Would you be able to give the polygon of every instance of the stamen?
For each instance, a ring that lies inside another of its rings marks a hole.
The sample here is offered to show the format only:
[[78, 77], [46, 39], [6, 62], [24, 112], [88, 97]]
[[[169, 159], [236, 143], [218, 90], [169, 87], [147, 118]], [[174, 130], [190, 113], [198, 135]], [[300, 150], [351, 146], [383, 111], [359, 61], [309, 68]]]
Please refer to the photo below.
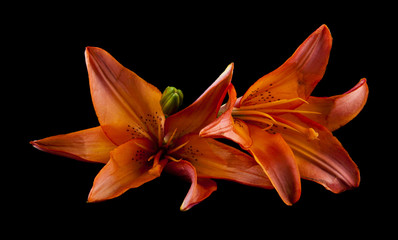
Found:
[[247, 110], [233, 109], [232, 114], [234, 116], [240, 117], [241, 115], [245, 116], [250, 115], [259, 115], [267, 118], [273, 121], [274, 122], [276, 122], [274, 118], [268, 114], [263, 112], [250, 110]]
[[274, 124], [272, 124], [262, 129], [264, 131], [266, 131], [272, 128]]
[[150, 160], [151, 162], [152, 158], [153, 160], [156, 154], [153, 154], [155, 155], [150, 156], [147, 161], [149, 162]]
[[169, 160], [171, 160], [175, 162], [179, 162], [183, 159], [177, 159], [168, 155], [166, 155], [165, 158]]
[[290, 110], [292, 109], [268, 109], [265, 111], [272, 113], [295, 113], [312, 114], [321, 114], [323, 113], [312, 111], [296, 110], [297, 109]]
[[172, 149], [167, 151], [168, 155], [169, 154], [173, 153], [181, 149], [182, 148], [187, 144], [188, 144], [189, 140], [188, 141]]
[[170, 136], [166, 142], [165, 148], [168, 148], [169, 147], [171, 143], [173, 138], [174, 138], [175, 134], [176, 134], [177, 128], [176, 128], [173, 132], [171, 136]]
[[[236, 118], [238, 118], [242, 120], [249, 121], [253, 121], [269, 125], [262, 130], [267, 130], [271, 128], [274, 124], [279, 125], [281, 125], [281, 123], [276, 121], [271, 121], [270, 119], [266, 119], [261, 117], [253, 116], [240, 116]], [[296, 129], [289, 127], [291, 126], [286, 125], [287, 128], [291, 129], [292, 130], [297, 131]], [[285, 125], [285, 124], [282, 123], [282, 125]]]
[[273, 126], [274, 124], [280, 126], [284, 127], [291, 130], [298, 132], [301, 132], [295, 128], [288, 125], [279, 121], [274, 120], [272, 121], [269, 119], [265, 119], [261, 117], [253, 116], [235, 116], [238, 118], [244, 120], [253, 121], [263, 123], [269, 125], [269, 127], [266, 127], [265, 130], [267, 130]]
[[152, 155], [154, 156], [153, 160], [154, 159], [153, 163], [153, 167], [152, 168], [156, 167], [158, 165], [160, 158], [162, 155], [164, 150], [163, 149], [159, 151], [155, 154], [157, 155]]
[[312, 128], [307, 128], [300, 126], [300, 125], [289, 122], [289, 124], [278, 121], [273, 122], [269, 119], [261, 118], [263, 117], [251, 116], [239, 116], [238, 118], [242, 120], [251, 121], [253, 121], [269, 125], [269, 126], [266, 127], [262, 129], [264, 130], [268, 130], [274, 126], [272, 125], [275, 125], [280, 126], [293, 131], [303, 134], [307, 136], [308, 140], [313, 140], [318, 139], [319, 133], [317, 132]]
[[153, 149], [147, 147], [141, 144], [136, 142], [135, 140], [133, 143], [143, 149], [149, 152], [153, 151]]
[[314, 130], [313, 128], [309, 128], [308, 131], [307, 139], [308, 138], [310, 140], [320, 140], [318, 139], [319, 133]]
[[270, 102], [260, 104], [256, 104], [247, 106], [240, 106], [240, 109], [249, 110], [261, 109], [266, 108], [274, 107], [280, 105], [296, 101], [301, 101], [307, 104], [309, 104], [307, 101], [302, 98], [298, 98], [300, 97], [296, 98], [288, 99], [283, 99]]
[[307, 128], [297, 124], [290, 121], [287, 123], [283, 123], [285, 126], [289, 126], [291, 130], [293, 127], [296, 131], [301, 133], [305, 135], [306, 135], [308, 140], [313, 140], [318, 139], [319, 133], [317, 132], [312, 128]]

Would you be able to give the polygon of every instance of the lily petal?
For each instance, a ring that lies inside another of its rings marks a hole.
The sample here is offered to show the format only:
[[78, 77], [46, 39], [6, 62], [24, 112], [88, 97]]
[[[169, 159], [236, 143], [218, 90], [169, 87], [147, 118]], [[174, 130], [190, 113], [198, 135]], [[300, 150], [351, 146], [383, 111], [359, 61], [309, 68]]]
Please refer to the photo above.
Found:
[[270, 189], [273, 188], [271, 183], [260, 166], [256, 162], [252, 157], [230, 146], [217, 141], [213, 139], [203, 138], [191, 133], [179, 139], [177, 143], [180, 144], [189, 141], [185, 146], [178, 151], [174, 153], [176, 158], [184, 159], [190, 162], [196, 169], [198, 177], [204, 178], [223, 179], [237, 182], [242, 184], [259, 187]]
[[250, 131], [250, 135], [253, 140], [253, 144], [249, 149], [255, 159], [261, 166], [269, 178], [282, 199], [287, 205], [291, 205], [300, 199], [301, 189], [300, 176], [293, 152], [291, 150], [280, 134], [271, 134], [254, 125], [248, 124]]
[[86, 62], [89, 76], [91, 93], [94, 106], [101, 126], [106, 134], [115, 144], [119, 145], [124, 143], [132, 138], [151, 138], [156, 142], [156, 138], [159, 133], [159, 128], [162, 128], [165, 119], [160, 104], [161, 92], [155, 87], [145, 81], [136, 74], [123, 66], [112, 57], [109, 53], [102, 49], [93, 47], [87, 47], [85, 52], [86, 58]]
[[353, 88], [344, 94], [330, 97], [315, 97], [311, 96], [307, 100], [309, 104], [304, 104], [297, 108], [299, 110], [317, 112], [321, 114], [302, 114], [312, 120], [326, 127], [331, 131], [333, 131], [343, 126], [357, 116], [363, 108], [366, 103], [368, 96], [369, 91], [367, 83], [365, 78], [363, 78]]
[[216, 120], [205, 127], [200, 131], [200, 137], [222, 138], [226, 138], [231, 140], [239, 144], [244, 148], [248, 148], [252, 145], [252, 140], [248, 132], [248, 128], [245, 122], [239, 119], [233, 118], [231, 114], [235, 104], [237, 95], [234, 87], [231, 83], [228, 90], [229, 99], [227, 103], [224, 108], [224, 113], [216, 119]]
[[304, 135], [297, 132], [286, 129], [279, 128], [278, 130], [294, 152], [299, 169], [301, 177], [314, 181], [322, 185], [329, 190], [335, 193], [338, 193], [354, 187], [358, 187], [360, 180], [360, 176], [358, 168], [342, 145], [332, 134], [328, 129], [317, 123], [299, 114], [286, 114], [284, 118], [308, 128], [312, 128], [319, 134], [317, 138], [318, 139], [310, 140]]
[[54, 154], [63, 156], [79, 160], [92, 162], [107, 163], [109, 159], [109, 152], [115, 148], [116, 148], [116, 145], [112, 143], [104, 133], [101, 127], [96, 127], [67, 134], [53, 136], [49, 137], [39, 140], [29, 142], [36, 148], [40, 150]]
[[184, 133], [198, 133], [202, 128], [210, 123], [217, 117], [218, 111], [223, 100], [227, 92], [227, 89], [232, 79], [232, 76], [234, 64], [232, 62], [221, 75], [217, 79], [196, 101], [186, 108], [171, 116], [167, 118], [165, 129], [166, 132], [172, 132], [177, 129], [175, 136], [176, 138], [180, 137]]
[[93, 185], [88, 198], [88, 202], [94, 202], [101, 201], [117, 197], [129, 189], [138, 187], [145, 183], [158, 177], [163, 169], [166, 161], [161, 161], [163, 167], [159, 168], [156, 164], [157, 171], [152, 171], [152, 165], [147, 159], [155, 153], [148, 150], [149, 149], [154, 149], [154, 144], [150, 141], [146, 139], [133, 139], [121, 145], [112, 151], [109, 162], [105, 165], [95, 178]]
[[191, 186], [180, 208], [183, 212], [188, 210], [208, 197], [213, 192], [218, 188], [216, 184], [212, 179], [198, 178], [197, 176], [195, 168], [192, 164], [184, 160], [177, 162], [172, 162], [168, 163], [165, 169], [168, 172], [175, 175], [181, 176], [185, 178], [191, 182]]
[[[277, 69], [261, 78], [251, 86], [243, 96], [240, 103], [242, 105], [252, 105], [280, 99], [291, 99], [298, 98], [307, 99], [310, 95], [314, 88], [324, 75], [328, 61], [332, 43], [332, 38], [329, 30], [326, 25], [322, 25], [304, 41], [290, 58], [282, 65]], [[290, 108], [296, 107], [303, 102], [292, 102]]]

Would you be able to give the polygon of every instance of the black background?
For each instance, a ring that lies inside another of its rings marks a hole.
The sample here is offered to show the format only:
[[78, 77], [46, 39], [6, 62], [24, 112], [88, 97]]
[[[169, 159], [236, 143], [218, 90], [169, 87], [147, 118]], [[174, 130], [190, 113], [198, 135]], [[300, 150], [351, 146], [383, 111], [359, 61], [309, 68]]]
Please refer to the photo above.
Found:
[[[13, 8], [13, 25], [4, 24], [4, 50], [7, 63], [2, 66], [4, 75], [3, 108], [7, 121], [4, 126], [3, 193], [6, 226], [16, 226], [25, 231], [13, 231], [16, 235], [28, 232], [34, 234], [67, 234], [104, 234], [108, 232], [137, 238], [139, 234], [177, 237], [230, 236], [243, 233], [265, 238], [272, 234], [322, 238], [328, 236], [355, 236], [360, 233], [387, 233], [390, 228], [388, 219], [396, 214], [394, 207], [395, 184], [391, 174], [396, 157], [386, 154], [394, 140], [387, 140], [393, 129], [394, 102], [386, 92], [392, 89], [396, 75], [389, 74], [395, 64], [391, 58], [396, 50], [393, 20], [388, 11], [392, 6], [337, 5], [264, 5], [170, 4], [126, 5], [109, 2], [102, 5], [81, 6], [59, 5], [33, 5]], [[98, 122], [92, 106], [84, 57], [85, 46], [97, 46], [105, 49], [124, 65], [161, 90], [170, 85], [182, 89], [185, 95], [184, 107], [193, 102], [222, 72], [231, 61], [235, 63], [233, 82], [240, 96], [254, 81], [280, 66], [308, 36], [323, 24], [327, 24], [333, 36], [333, 45], [328, 67], [324, 78], [313, 92], [314, 96], [329, 96], [343, 93], [351, 88], [363, 77], [367, 77], [370, 90], [368, 103], [358, 117], [334, 133], [357, 164], [361, 172], [361, 187], [339, 194], [334, 194], [315, 183], [303, 180], [301, 200], [292, 206], [285, 206], [275, 191], [260, 189], [225, 181], [217, 181], [219, 189], [207, 199], [187, 212], [180, 212], [179, 208], [190, 185], [172, 176], [165, 175], [136, 189], [130, 190], [118, 198], [101, 203], [87, 204], [86, 200], [94, 178], [103, 165], [85, 163], [41, 152], [31, 146], [28, 141], [97, 126]]]

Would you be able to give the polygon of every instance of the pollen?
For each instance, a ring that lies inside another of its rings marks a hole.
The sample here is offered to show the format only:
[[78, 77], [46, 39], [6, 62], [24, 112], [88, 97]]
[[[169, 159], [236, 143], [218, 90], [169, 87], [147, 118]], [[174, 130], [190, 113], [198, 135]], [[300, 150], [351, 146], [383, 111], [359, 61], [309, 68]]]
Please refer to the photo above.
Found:
[[308, 131], [307, 136], [308, 140], [313, 140], [318, 139], [319, 133], [314, 130], [313, 128], [309, 128]]

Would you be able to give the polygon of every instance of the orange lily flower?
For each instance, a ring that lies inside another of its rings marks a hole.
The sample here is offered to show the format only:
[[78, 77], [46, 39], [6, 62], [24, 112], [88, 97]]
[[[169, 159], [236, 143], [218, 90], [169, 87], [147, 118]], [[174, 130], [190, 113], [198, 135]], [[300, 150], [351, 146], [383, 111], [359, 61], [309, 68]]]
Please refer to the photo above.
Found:
[[282, 199], [286, 204], [290, 205], [299, 199], [301, 192], [300, 178], [311, 180], [321, 184], [333, 193], [338, 193], [350, 188], [359, 186], [360, 179], [359, 170], [339, 141], [330, 132], [347, 123], [357, 115], [365, 105], [368, 94], [366, 79], [362, 79], [354, 88], [342, 95], [321, 98], [309, 96], [322, 77], [326, 68], [332, 43], [332, 38], [329, 30], [324, 24], [308, 37], [288, 60], [280, 67], [256, 81], [241, 98], [237, 99], [235, 90], [231, 83], [229, 90], [229, 102], [220, 109], [220, 117], [200, 131], [200, 136], [207, 137], [223, 137], [233, 140], [253, 155], [258, 164], [262, 167]]
[[88, 202], [97, 202], [117, 197], [129, 189], [137, 187], [160, 176], [163, 170], [183, 177], [191, 181], [191, 186], [180, 210], [187, 210], [209, 196], [217, 187], [215, 182], [210, 178], [232, 180], [240, 183], [267, 188], [272, 188], [272, 184], [252, 157], [234, 148], [211, 139], [200, 138], [198, 134], [201, 129], [215, 119], [232, 77], [233, 64], [229, 65], [214, 83], [190, 106], [166, 119], [160, 104], [162, 93], [155, 87], [145, 81], [133, 72], [124, 67], [105, 51], [99, 48], [87, 47], [85, 54], [89, 76], [91, 95], [100, 126], [67, 134], [54, 136], [30, 142], [33, 146], [43, 151], [80, 160], [106, 164], [96, 177], [88, 197]]

